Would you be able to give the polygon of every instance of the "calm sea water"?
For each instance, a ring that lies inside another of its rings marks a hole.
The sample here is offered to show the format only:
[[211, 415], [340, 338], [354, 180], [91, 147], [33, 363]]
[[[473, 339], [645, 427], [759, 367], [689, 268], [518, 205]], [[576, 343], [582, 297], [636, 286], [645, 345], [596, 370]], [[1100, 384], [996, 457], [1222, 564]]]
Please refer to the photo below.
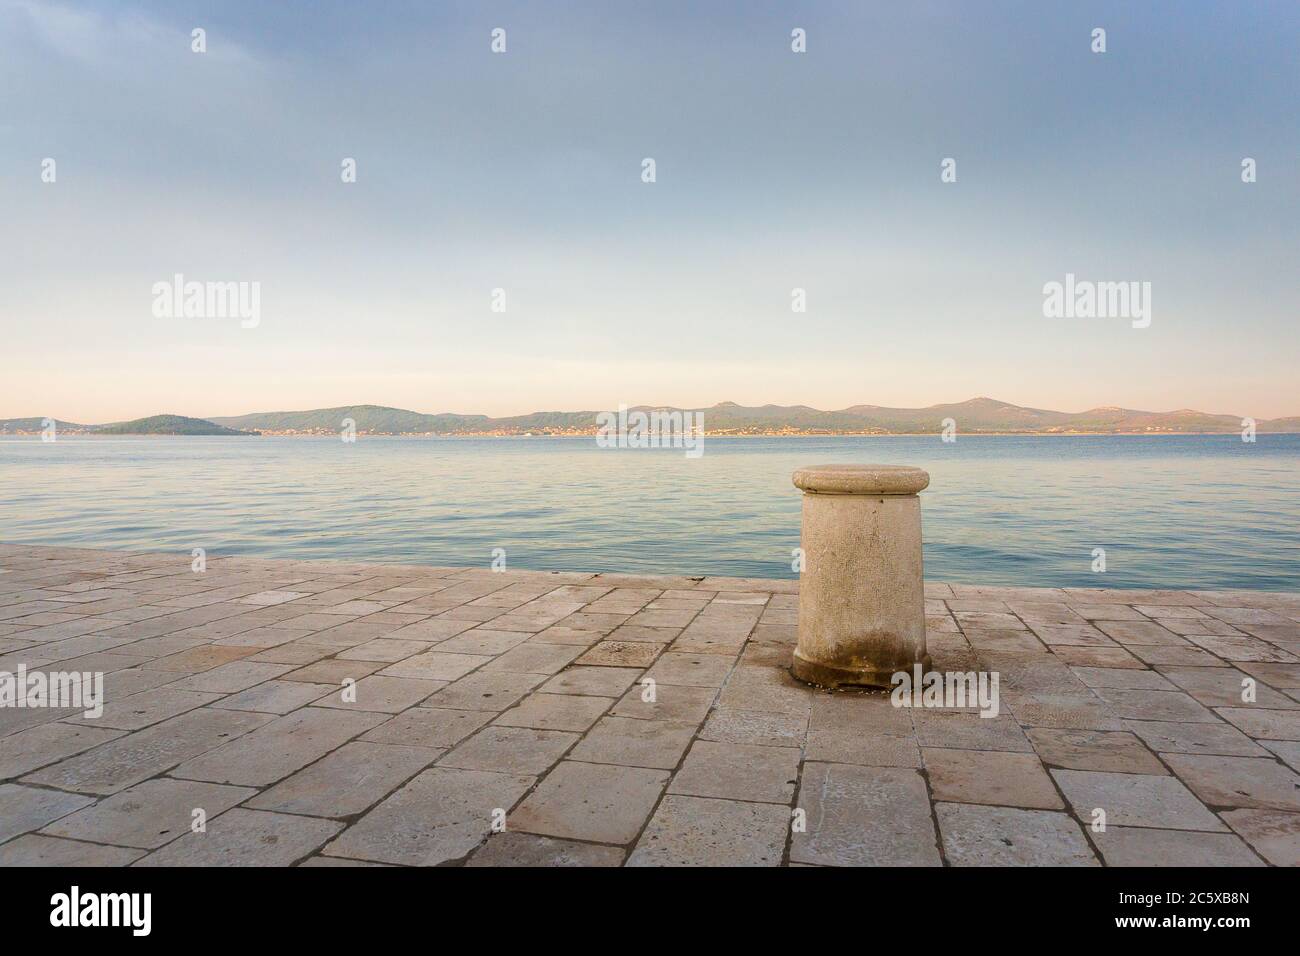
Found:
[[[935, 437], [707, 438], [703, 457], [688, 461], [680, 450], [600, 449], [592, 439], [337, 439], [241, 438], [0, 439], [0, 540], [95, 547], [313, 558], [487, 567], [494, 548], [505, 548], [509, 566], [521, 568], [791, 577], [791, 550], [798, 545], [800, 496], [789, 480], [796, 466], [826, 462], [909, 463], [928, 469], [933, 483], [922, 499], [927, 577], [936, 580], [1019, 585], [1295, 589], [1300, 588], [1300, 436], [1260, 435], [1255, 445], [1229, 435], [1174, 437], [962, 437], [948, 445]], [[1094, 574], [1092, 551], [1105, 548], [1107, 571]]]

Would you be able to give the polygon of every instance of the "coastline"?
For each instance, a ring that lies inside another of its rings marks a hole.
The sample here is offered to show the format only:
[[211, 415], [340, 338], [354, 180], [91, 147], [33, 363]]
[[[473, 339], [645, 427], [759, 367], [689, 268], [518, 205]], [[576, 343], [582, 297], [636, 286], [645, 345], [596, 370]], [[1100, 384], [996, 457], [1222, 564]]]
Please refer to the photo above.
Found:
[[[1214, 432], [1200, 431], [1154, 431], [1142, 432], [1120, 431], [975, 431], [958, 433], [960, 438], [1025, 437], [1057, 438], [1064, 437], [1210, 437], [1240, 435], [1239, 429]], [[594, 428], [590, 433], [560, 434], [538, 434], [485, 432], [429, 433], [356, 431], [357, 437], [376, 438], [449, 439], [592, 439], [598, 436]], [[704, 431], [703, 439], [730, 438], [920, 438], [941, 436], [941, 431], [868, 433], [862, 432], [749, 432], [737, 433]], [[256, 435], [189, 435], [181, 434], [68, 432], [59, 432], [59, 440], [70, 438], [94, 439], [147, 438], [283, 438], [308, 439], [317, 438], [338, 439], [338, 432], [262, 432]], [[17, 432], [0, 432], [0, 438], [41, 438], [41, 432]], [[1259, 435], [1298, 435], [1300, 431], [1273, 431], [1259, 430]]]

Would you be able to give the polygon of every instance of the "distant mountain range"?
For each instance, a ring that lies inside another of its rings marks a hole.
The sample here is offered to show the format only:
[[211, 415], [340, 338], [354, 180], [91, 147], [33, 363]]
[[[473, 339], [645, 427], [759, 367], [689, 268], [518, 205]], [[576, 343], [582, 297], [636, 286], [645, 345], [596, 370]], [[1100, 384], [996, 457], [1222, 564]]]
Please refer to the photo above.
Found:
[[[1160, 413], [1106, 406], [1076, 413], [1027, 408], [985, 397], [916, 409], [861, 405], [828, 412], [801, 405], [745, 407], [727, 401], [707, 408], [680, 409], [668, 406], [634, 406], [634, 410], [689, 411], [700, 414], [707, 435], [937, 434], [951, 418], [958, 434], [1159, 434], [1234, 433], [1244, 428], [1242, 416], [1207, 413], [1186, 409]], [[483, 415], [429, 414], [381, 406], [363, 405], [289, 412], [273, 412], [196, 419], [166, 414], [129, 422], [93, 425], [56, 421], [58, 431], [76, 434], [240, 435], [271, 434], [339, 435], [349, 420], [358, 434], [389, 435], [595, 435], [597, 411], [540, 412], [519, 416], [495, 418]], [[1256, 421], [1258, 432], [1300, 433], [1300, 416]], [[43, 418], [0, 420], [0, 433], [41, 433]]]

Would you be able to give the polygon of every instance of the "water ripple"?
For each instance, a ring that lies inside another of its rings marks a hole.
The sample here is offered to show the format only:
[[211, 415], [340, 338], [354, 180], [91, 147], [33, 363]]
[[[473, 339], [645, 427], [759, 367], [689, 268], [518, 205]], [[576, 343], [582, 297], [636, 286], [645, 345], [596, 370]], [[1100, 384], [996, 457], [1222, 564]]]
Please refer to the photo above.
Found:
[[[800, 498], [789, 479], [794, 468], [819, 461], [910, 463], [929, 469], [933, 480], [923, 499], [926, 571], [933, 580], [1050, 586], [1300, 588], [1300, 436], [1261, 435], [1253, 446], [1231, 436], [964, 438], [950, 445], [931, 437], [707, 439], [704, 458], [687, 461], [680, 451], [599, 450], [590, 439], [366, 439], [348, 445], [333, 439], [158, 439], [123, 441], [63, 438], [54, 443], [0, 438], [0, 536], [5, 540], [99, 547], [252, 554], [268, 556], [487, 566], [494, 548], [506, 548], [509, 566], [548, 569], [791, 577], [791, 550], [799, 545]], [[1106, 573], [1092, 573], [1093, 548], [1106, 549]]]

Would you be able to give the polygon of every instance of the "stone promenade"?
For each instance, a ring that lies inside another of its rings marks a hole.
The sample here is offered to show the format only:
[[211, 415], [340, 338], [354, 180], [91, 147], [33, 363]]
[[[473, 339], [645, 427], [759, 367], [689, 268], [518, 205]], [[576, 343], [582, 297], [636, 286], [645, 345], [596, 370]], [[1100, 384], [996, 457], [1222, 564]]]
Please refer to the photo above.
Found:
[[1131, 591], [926, 585], [929, 644], [937, 670], [998, 672], [1001, 713], [893, 707], [886, 693], [825, 694], [794, 683], [787, 672], [795, 639], [796, 581], [570, 574], [213, 557], [196, 573], [189, 557], [0, 544], [0, 671], [103, 672], [106, 704], [98, 719], [67, 709], [0, 707], [0, 865], [1004, 865], [1297, 865], [1300, 849], [1300, 595], [1235, 591]]

